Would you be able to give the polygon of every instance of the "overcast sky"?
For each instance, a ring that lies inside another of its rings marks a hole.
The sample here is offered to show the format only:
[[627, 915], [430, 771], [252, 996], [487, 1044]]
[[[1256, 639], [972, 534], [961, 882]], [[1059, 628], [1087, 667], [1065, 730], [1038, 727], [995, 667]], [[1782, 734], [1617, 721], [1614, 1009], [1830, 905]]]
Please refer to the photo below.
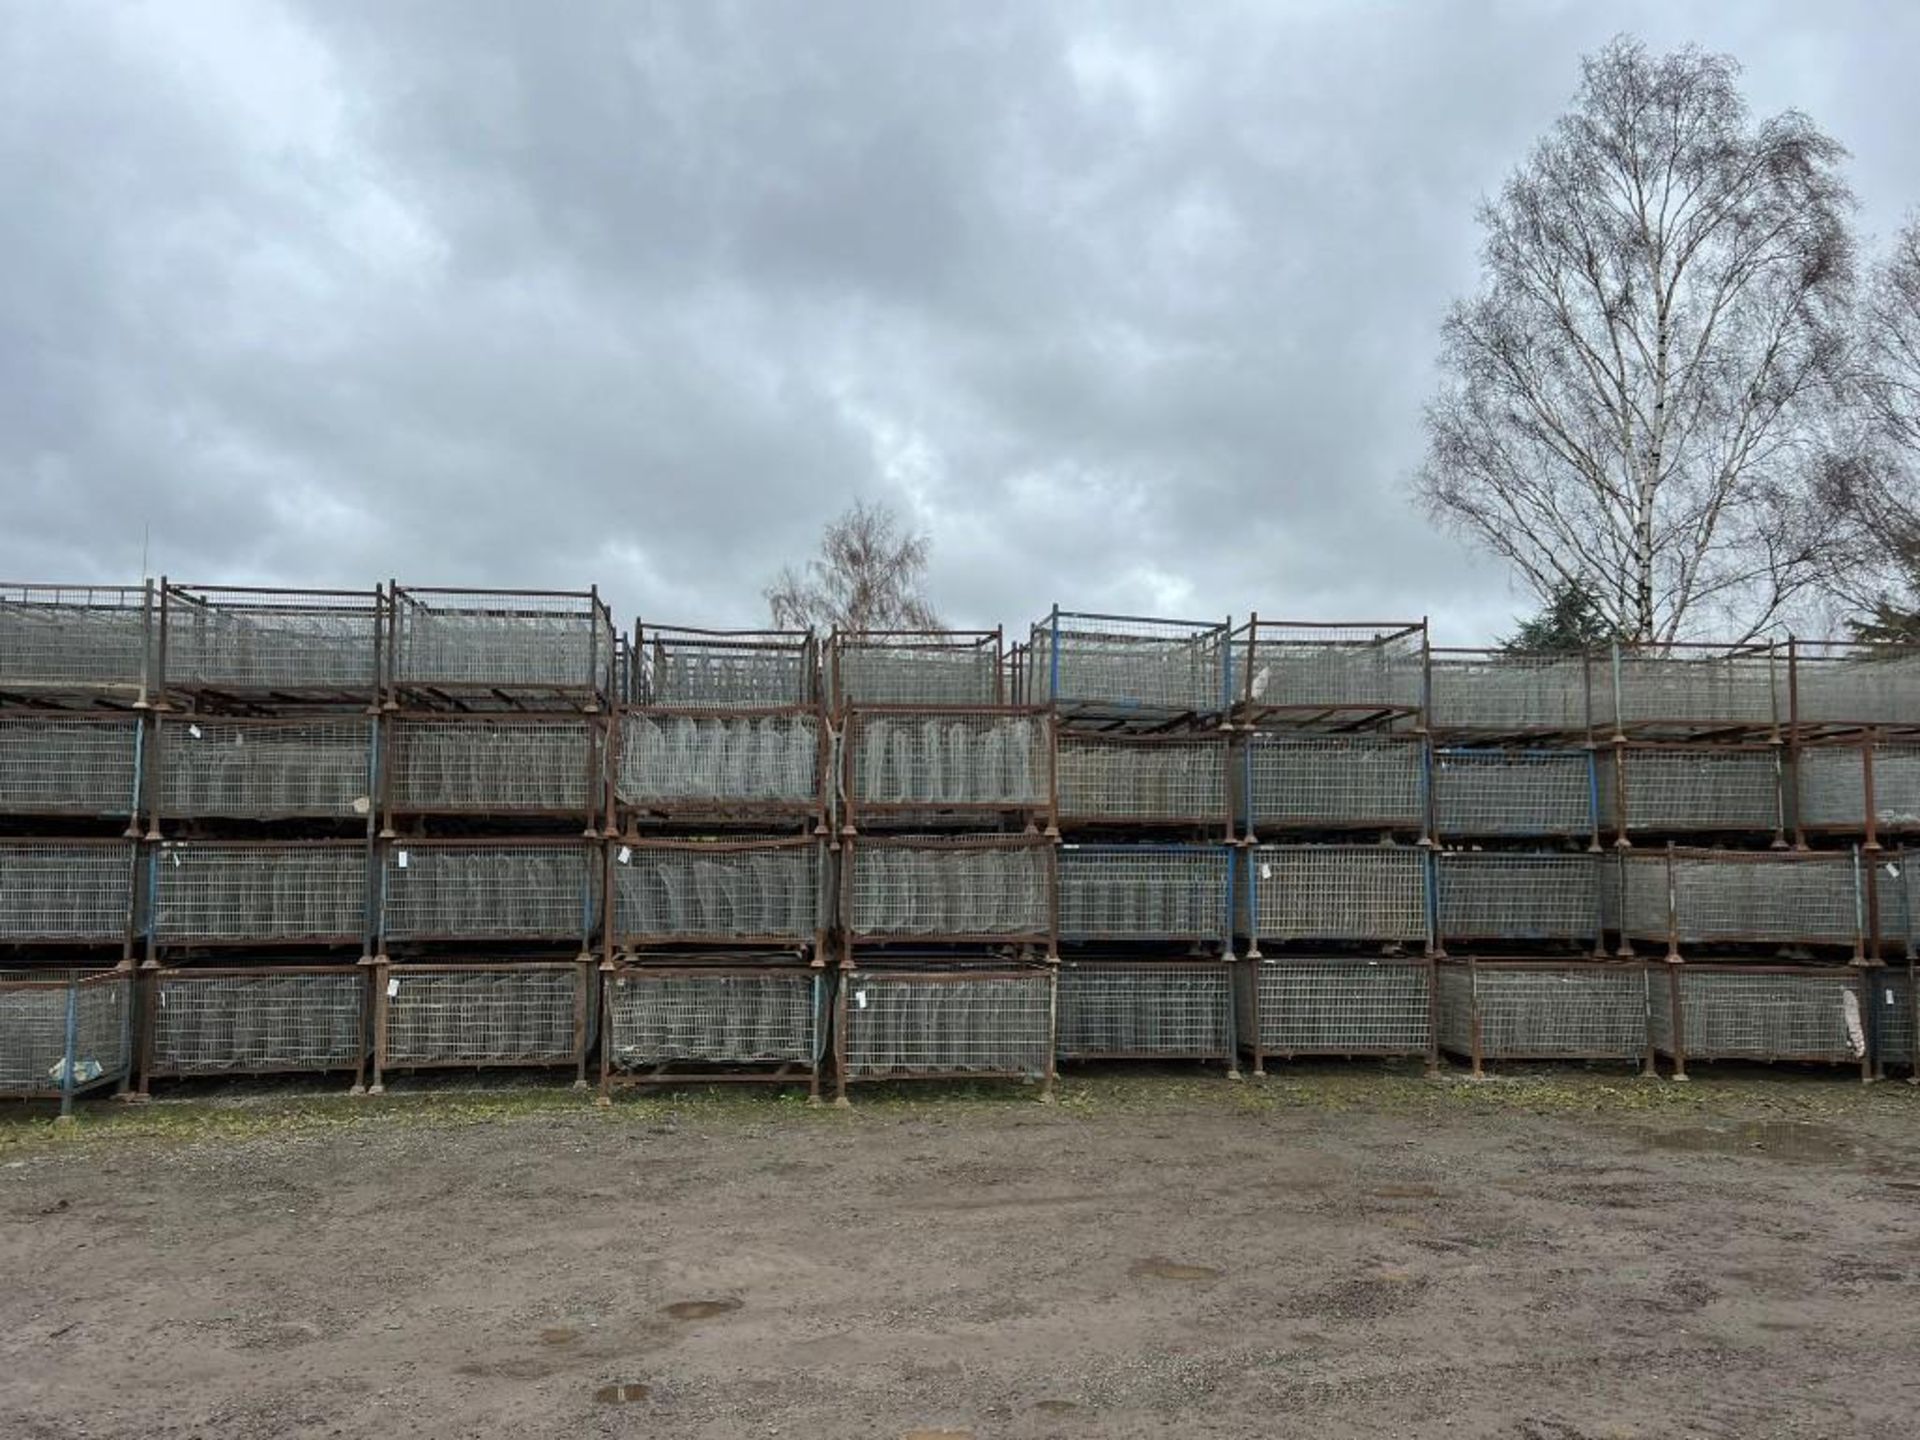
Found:
[[782, 3], [162, 3], [126, 6], [0, 0], [0, 579], [137, 579], [145, 525], [152, 571], [204, 582], [602, 586], [621, 622], [760, 623], [762, 585], [855, 496], [887, 500], [934, 540], [929, 593], [950, 624], [1025, 624], [1050, 606], [1178, 616], [1434, 617], [1436, 643], [1470, 643], [1504, 631], [1526, 603], [1501, 568], [1435, 531], [1406, 498], [1443, 308], [1477, 279], [1473, 212], [1569, 101], [1581, 55], [1625, 29], [1664, 49], [1691, 40], [1740, 57], [1755, 110], [1802, 107], [1846, 145], [1870, 241], [1920, 201], [1920, 6], [1870, 4], [1298, 4]]

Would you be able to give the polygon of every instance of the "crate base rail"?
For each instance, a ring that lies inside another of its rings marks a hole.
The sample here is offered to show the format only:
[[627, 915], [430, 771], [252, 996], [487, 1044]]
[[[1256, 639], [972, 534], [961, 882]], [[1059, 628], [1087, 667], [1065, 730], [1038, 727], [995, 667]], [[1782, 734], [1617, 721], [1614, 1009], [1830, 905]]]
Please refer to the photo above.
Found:
[[1657, 1076], [1647, 1017], [1648, 967], [1642, 963], [1604, 960], [1494, 959], [1469, 958], [1440, 964], [1437, 974], [1440, 1050], [1469, 1060], [1473, 1078], [1484, 1078], [1484, 1061], [1614, 1060], [1640, 1063], [1642, 1076]]
[[602, 1008], [598, 1104], [610, 1104], [612, 1088], [746, 1083], [807, 1085], [809, 1104], [820, 1104], [828, 1009], [826, 972], [817, 965], [773, 964], [736, 964], [604, 966], [600, 971]]
[[587, 1089], [586, 1058], [595, 1040], [600, 1007], [589, 1000], [599, 977], [594, 960], [477, 960], [470, 962], [395, 962], [377, 957], [373, 965], [373, 1069], [368, 1095], [384, 1094], [386, 1071], [437, 1068], [575, 1068], [574, 1089]]
[[1005, 1079], [1040, 1084], [1042, 1101], [1051, 1101], [1056, 1071], [1057, 975], [1051, 966], [1022, 968], [857, 969], [841, 973], [834, 1008], [833, 1045], [836, 1106], [847, 1106], [849, 1084], [920, 1080]]
[[1688, 1062], [1729, 1059], [1759, 1062], [1858, 1065], [1864, 1082], [1874, 1079], [1874, 1064], [1867, 1033], [1868, 985], [1877, 972], [1869, 967], [1793, 965], [1714, 965], [1666, 961], [1649, 979], [1649, 1030], [1654, 1051], [1672, 1060], [1674, 1080], [1686, 1080]]
[[364, 1094], [369, 1051], [367, 966], [257, 965], [242, 967], [189, 967], [142, 970], [142, 1013], [138, 1095], [145, 1099], [155, 1078], [206, 1078], [219, 1076], [352, 1072], [351, 1095]]
[[1264, 1078], [1268, 1058], [1287, 1059], [1306, 1056], [1422, 1058], [1430, 1076], [1438, 1073], [1435, 963], [1431, 958], [1281, 957], [1241, 961], [1235, 1009], [1240, 1049], [1251, 1053], [1253, 1077]]

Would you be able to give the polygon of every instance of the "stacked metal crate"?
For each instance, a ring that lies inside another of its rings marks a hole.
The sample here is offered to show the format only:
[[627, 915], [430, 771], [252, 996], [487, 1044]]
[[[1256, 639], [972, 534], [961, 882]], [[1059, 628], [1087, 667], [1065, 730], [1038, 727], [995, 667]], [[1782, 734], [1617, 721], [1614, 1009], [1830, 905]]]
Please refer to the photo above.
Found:
[[489, 591], [402, 586], [388, 588], [385, 692], [381, 707], [381, 770], [373, 1034], [375, 1091], [389, 1070], [479, 1066], [571, 1067], [582, 1086], [598, 1018], [597, 988], [606, 831], [611, 825], [608, 773], [618, 660], [611, 615], [597, 592]]
[[79, 1093], [129, 1084], [134, 1053], [132, 971], [145, 713], [153, 689], [155, 601], [152, 589], [0, 584], [0, 1097], [58, 1098], [65, 1115]]
[[808, 632], [714, 631], [638, 624], [635, 631], [631, 687], [621, 706], [611, 808], [621, 828], [608, 842], [609, 922], [605, 939], [601, 1087], [693, 1080], [805, 1082], [817, 1100], [825, 1049], [830, 875], [825, 800], [832, 741], [818, 702], [817, 642]]
[[1237, 1074], [1232, 997], [1234, 833], [1229, 791], [1231, 661], [1228, 624], [1054, 611], [1032, 626], [1021, 656], [1023, 692], [1050, 711], [1056, 724], [1060, 970], [1057, 1050], [1061, 1059], [1190, 1059], [1219, 1062]]
[[1048, 716], [1038, 708], [1010, 704], [1000, 631], [836, 632], [828, 642], [825, 675], [839, 750], [832, 822], [838, 847], [839, 984], [835, 1009], [834, 1052], [839, 1101], [850, 1083], [943, 1077], [1020, 1078], [1051, 1087], [1056, 905], [1053, 744]]

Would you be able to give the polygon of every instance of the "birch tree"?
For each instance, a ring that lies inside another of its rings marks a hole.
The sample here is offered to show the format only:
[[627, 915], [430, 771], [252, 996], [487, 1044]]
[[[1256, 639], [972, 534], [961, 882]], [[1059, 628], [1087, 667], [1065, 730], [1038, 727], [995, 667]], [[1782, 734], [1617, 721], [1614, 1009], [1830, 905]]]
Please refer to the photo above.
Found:
[[818, 632], [939, 628], [939, 619], [920, 592], [930, 549], [928, 537], [906, 532], [894, 512], [883, 504], [859, 501], [823, 529], [820, 551], [803, 569], [786, 568], [764, 592], [775, 628], [811, 628]]

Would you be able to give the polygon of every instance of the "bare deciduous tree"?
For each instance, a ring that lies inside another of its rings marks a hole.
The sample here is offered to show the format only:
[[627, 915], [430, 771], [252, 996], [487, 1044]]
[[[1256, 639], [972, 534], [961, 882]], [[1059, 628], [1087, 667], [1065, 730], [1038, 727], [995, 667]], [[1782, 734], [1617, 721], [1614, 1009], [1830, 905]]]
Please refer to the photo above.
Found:
[[800, 572], [788, 566], [765, 591], [774, 627], [861, 632], [894, 629], [936, 629], [941, 622], [919, 592], [931, 544], [925, 535], [905, 533], [895, 513], [884, 504], [858, 501], [824, 529], [819, 554]]
[[1818, 495], [1836, 443], [1833, 417], [1853, 405], [1844, 336], [1854, 277], [1849, 193], [1838, 171], [1845, 152], [1796, 111], [1753, 124], [1736, 85], [1737, 63], [1693, 49], [1654, 58], [1637, 42], [1621, 38], [1585, 61], [1576, 102], [1494, 201], [1481, 206], [1487, 288], [1453, 307], [1443, 327], [1444, 386], [1426, 412], [1431, 447], [1415, 488], [1432, 513], [1512, 562], [1544, 604], [1569, 590], [1591, 597], [1608, 627], [1631, 642], [1662, 645], [1712, 627], [1735, 639], [1757, 634], [1817, 585], [1834, 552]]
[[1897, 449], [1908, 466], [1920, 467], [1920, 216], [1914, 216], [1898, 234], [1891, 253], [1875, 270], [1864, 315], [1863, 336], [1875, 419], [1884, 437]]

